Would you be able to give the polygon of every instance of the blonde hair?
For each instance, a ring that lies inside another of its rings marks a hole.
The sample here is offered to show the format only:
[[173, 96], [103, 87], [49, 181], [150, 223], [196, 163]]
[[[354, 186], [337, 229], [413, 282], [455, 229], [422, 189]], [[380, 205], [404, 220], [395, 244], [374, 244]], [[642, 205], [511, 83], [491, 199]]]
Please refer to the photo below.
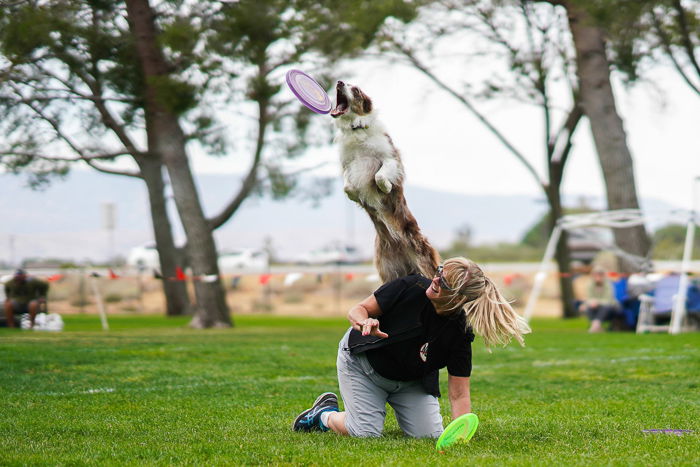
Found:
[[446, 260], [443, 264], [443, 275], [448, 283], [454, 290], [446, 291], [447, 307], [455, 312], [463, 308], [469, 323], [477, 334], [483, 338], [487, 347], [498, 345], [506, 345], [514, 338], [524, 347], [523, 335], [532, 332], [525, 319], [516, 313], [491, 280], [475, 262], [462, 257], [457, 257]]

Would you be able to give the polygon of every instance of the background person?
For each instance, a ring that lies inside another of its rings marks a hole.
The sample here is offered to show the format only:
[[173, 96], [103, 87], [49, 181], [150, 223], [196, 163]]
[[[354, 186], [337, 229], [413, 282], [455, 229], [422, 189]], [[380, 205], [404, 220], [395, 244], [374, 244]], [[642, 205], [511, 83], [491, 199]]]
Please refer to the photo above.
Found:
[[586, 314], [591, 322], [589, 332], [594, 333], [603, 332], [602, 324], [613, 319], [619, 310], [618, 304], [615, 298], [612, 285], [606, 276], [606, 271], [597, 265], [592, 271], [591, 276], [591, 281], [588, 288], [587, 297], [579, 306], [579, 311]]
[[6, 299], [4, 305], [4, 310], [8, 327], [19, 327], [19, 314], [28, 313], [30, 318], [31, 327], [34, 327], [35, 317], [41, 306], [45, 305], [49, 287], [49, 283], [34, 277], [28, 276], [24, 270], [18, 269], [12, 278], [4, 284]]
[[301, 413], [292, 424], [295, 431], [331, 431], [356, 437], [376, 437], [382, 434], [387, 402], [394, 409], [398, 423], [406, 435], [418, 438], [439, 437], [443, 430], [440, 411], [438, 369], [448, 367], [448, 393], [453, 419], [471, 411], [470, 390], [472, 329], [484, 338], [486, 345], [506, 344], [514, 337], [523, 345], [522, 335], [530, 331], [524, 320], [518, 316], [477, 264], [464, 258], [451, 258], [439, 267], [432, 281], [420, 275], [411, 275], [386, 283], [348, 312], [351, 327], [340, 341], [337, 360], [338, 381], [345, 408], [344, 412], [339, 411], [337, 395], [330, 392], [321, 394], [310, 408]]

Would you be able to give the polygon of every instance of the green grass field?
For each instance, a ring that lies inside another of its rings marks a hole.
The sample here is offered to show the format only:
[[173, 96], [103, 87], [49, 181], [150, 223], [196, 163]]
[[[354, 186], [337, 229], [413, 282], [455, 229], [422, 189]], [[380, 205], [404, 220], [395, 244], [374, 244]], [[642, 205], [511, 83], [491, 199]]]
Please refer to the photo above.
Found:
[[[66, 316], [66, 331], [54, 334], [0, 329], [0, 465], [209, 464], [371, 465], [700, 465], [700, 335], [586, 334], [584, 321], [535, 320], [525, 349], [513, 345], [487, 354], [480, 339], [476, 339], [471, 402], [482, 423], [472, 441], [441, 454], [434, 451], [434, 441], [405, 439], [390, 412], [382, 439], [348, 439], [329, 433], [300, 434], [292, 432], [289, 425], [298, 412], [308, 407], [320, 392], [337, 390], [334, 361], [338, 341], [347, 326], [345, 320], [239, 316], [235, 329], [196, 331], [185, 328], [186, 320], [151, 317], [110, 317], [112, 332], [101, 332], [95, 316]], [[684, 436], [642, 433], [643, 429], [682, 429], [694, 431]], [[450, 420], [446, 396], [441, 402], [446, 423]]]

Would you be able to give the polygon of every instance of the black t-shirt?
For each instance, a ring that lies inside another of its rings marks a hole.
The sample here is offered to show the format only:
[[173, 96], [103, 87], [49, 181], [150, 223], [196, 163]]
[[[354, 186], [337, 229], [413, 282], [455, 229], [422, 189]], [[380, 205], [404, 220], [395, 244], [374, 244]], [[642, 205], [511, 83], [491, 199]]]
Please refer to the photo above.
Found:
[[[430, 280], [420, 275], [411, 275], [386, 283], [375, 291], [374, 295], [382, 312], [378, 318], [381, 330], [390, 335], [384, 342], [374, 341], [381, 345], [366, 351], [367, 358], [375, 371], [386, 378], [401, 381], [408, 381], [422, 379], [427, 392], [439, 396], [438, 370], [447, 367], [449, 375], [464, 377], [471, 376], [471, 342], [475, 339], [471, 328], [467, 328], [465, 313], [461, 312], [454, 316], [447, 317], [438, 315], [425, 293], [430, 284]], [[405, 332], [408, 323], [415, 323], [416, 332]], [[354, 340], [351, 332], [350, 344], [361, 339], [357, 335]], [[406, 336], [402, 339], [399, 334]]]

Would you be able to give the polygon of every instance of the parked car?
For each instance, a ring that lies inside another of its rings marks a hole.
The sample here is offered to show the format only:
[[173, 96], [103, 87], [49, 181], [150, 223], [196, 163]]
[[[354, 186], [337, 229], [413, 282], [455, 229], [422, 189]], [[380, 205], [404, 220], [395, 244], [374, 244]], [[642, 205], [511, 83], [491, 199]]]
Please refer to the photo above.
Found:
[[579, 261], [585, 264], [591, 264], [597, 255], [603, 250], [605, 245], [610, 245], [614, 244], [611, 232], [600, 231], [602, 229], [584, 229], [573, 230], [569, 231], [568, 243], [571, 259], [575, 261]]
[[159, 255], [154, 245], [143, 245], [131, 249], [127, 257], [127, 265], [141, 270], [150, 269], [160, 269]]
[[228, 251], [220, 254], [218, 262], [221, 273], [232, 273], [244, 270], [262, 271], [267, 269], [269, 265], [269, 257], [268, 253], [262, 250], [250, 249], [239, 249]]
[[[248, 249], [237, 249], [221, 253], [218, 260], [219, 268], [222, 273], [230, 273], [247, 270], [261, 271], [267, 269], [269, 262], [268, 254], [262, 250]], [[154, 245], [144, 245], [132, 249], [129, 253], [127, 259], [127, 265], [140, 269], [159, 269], [160, 266], [158, 253]]]
[[356, 247], [349, 245], [329, 245], [320, 249], [312, 250], [302, 255], [298, 260], [299, 263], [311, 265], [326, 264], [352, 264], [361, 263], [364, 259]]

